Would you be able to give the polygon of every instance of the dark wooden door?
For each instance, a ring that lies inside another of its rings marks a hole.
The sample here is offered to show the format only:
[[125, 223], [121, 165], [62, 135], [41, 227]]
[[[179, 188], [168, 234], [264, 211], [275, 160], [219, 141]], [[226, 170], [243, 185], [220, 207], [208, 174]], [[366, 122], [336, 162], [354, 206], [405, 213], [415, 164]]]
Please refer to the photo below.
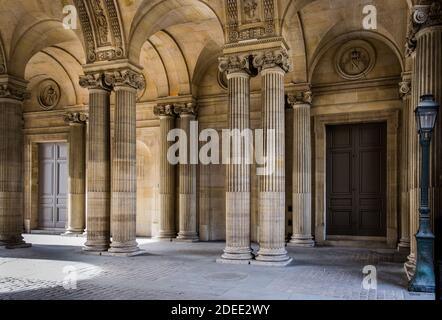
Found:
[[355, 236], [386, 236], [386, 123], [374, 124], [342, 125], [327, 127], [327, 224], [326, 229], [328, 235]]
[[62, 229], [66, 228], [67, 212], [68, 174], [67, 159], [67, 145], [62, 143], [39, 144], [39, 227], [45, 229], [51, 229], [58, 228]]

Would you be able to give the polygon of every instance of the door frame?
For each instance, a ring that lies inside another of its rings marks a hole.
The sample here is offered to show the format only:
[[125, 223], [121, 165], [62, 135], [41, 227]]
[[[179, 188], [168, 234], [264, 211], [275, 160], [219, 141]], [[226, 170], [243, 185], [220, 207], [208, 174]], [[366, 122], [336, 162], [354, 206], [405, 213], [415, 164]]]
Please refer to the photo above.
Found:
[[327, 134], [326, 127], [329, 125], [340, 125], [364, 123], [370, 123], [387, 122], [387, 189], [386, 218], [387, 235], [386, 238], [378, 238], [372, 240], [382, 240], [389, 247], [396, 248], [398, 240], [398, 177], [399, 173], [398, 168], [398, 150], [399, 128], [400, 110], [375, 110], [375, 111], [319, 115], [314, 117], [315, 168], [314, 171], [315, 179], [314, 188], [315, 238], [318, 245], [326, 244], [327, 240], [335, 240], [327, 237], [326, 230], [326, 216], [327, 212], [326, 207], [326, 182], [327, 174], [326, 170], [327, 152]]
[[25, 135], [24, 158], [24, 179], [25, 183], [24, 190], [24, 218], [25, 232], [30, 234], [32, 230], [38, 229], [39, 225], [39, 166], [39, 158], [38, 145], [44, 143], [66, 143], [69, 148], [69, 140], [68, 142], [69, 132], [64, 132], [61, 133], [29, 135]]

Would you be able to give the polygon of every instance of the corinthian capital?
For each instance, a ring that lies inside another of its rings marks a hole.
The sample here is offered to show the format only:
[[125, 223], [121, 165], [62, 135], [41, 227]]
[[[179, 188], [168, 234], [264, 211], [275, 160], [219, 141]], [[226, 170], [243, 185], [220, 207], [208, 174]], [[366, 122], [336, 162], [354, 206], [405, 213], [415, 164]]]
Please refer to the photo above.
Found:
[[80, 112], [70, 112], [65, 115], [64, 119], [66, 123], [74, 125], [77, 124], [84, 124], [87, 122], [88, 118], [89, 117], [85, 114]]
[[311, 105], [313, 100], [313, 95], [312, 91], [308, 90], [304, 91], [300, 91], [294, 94], [288, 95], [287, 101], [291, 107], [295, 107], [299, 105], [304, 105], [306, 104]]
[[81, 87], [89, 89], [99, 89], [109, 91], [111, 90], [111, 86], [108, 85], [105, 80], [105, 76], [104, 72], [97, 72], [95, 73], [87, 74], [83, 76], [80, 76], [79, 83]]
[[145, 86], [145, 81], [143, 76], [139, 73], [129, 69], [124, 70], [119, 70], [111, 72], [105, 72], [105, 81], [107, 85], [115, 87], [130, 87], [137, 90], [143, 90]]
[[174, 109], [174, 105], [172, 104], [160, 104], [155, 106], [153, 111], [155, 116], [161, 117], [165, 117], [167, 116], [172, 117], [176, 116]]
[[6, 98], [21, 101], [23, 101], [30, 98], [30, 94], [26, 90], [27, 83], [25, 81], [21, 80], [6, 75], [1, 77], [0, 78], [0, 98]]
[[220, 57], [219, 60], [219, 68], [220, 72], [227, 72], [228, 74], [238, 72], [245, 72], [250, 74], [250, 69], [249, 56], [245, 55], [231, 55], [233, 56], [228, 56]]
[[176, 103], [174, 106], [174, 111], [177, 115], [181, 116], [186, 115], [190, 115], [197, 116], [198, 112], [198, 106], [193, 102], [189, 102], [191, 103]]
[[267, 52], [257, 54], [254, 58], [253, 63], [254, 67], [260, 70], [264, 70], [270, 68], [279, 67], [286, 72], [289, 72], [291, 69], [291, 64], [289, 56], [286, 50], [280, 49], [281, 50], [265, 51]]

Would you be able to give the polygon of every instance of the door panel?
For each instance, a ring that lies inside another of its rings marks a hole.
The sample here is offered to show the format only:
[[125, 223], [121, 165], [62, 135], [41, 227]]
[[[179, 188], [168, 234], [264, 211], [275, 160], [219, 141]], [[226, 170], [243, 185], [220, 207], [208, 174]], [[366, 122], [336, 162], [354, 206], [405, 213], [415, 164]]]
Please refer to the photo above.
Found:
[[66, 228], [67, 211], [68, 177], [67, 154], [67, 145], [62, 143], [39, 144], [39, 228]]
[[386, 236], [386, 124], [360, 124], [354, 125], [331, 126], [327, 127], [327, 235], [356, 236]]

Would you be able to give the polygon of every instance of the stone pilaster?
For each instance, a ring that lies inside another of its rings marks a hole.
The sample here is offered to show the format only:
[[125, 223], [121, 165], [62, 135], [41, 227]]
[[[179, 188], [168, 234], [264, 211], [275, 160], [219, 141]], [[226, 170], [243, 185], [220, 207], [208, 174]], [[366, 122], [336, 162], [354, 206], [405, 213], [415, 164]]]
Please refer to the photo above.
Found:
[[82, 113], [74, 112], [76, 113], [68, 113], [65, 117], [65, 122], [69, 124], [69, 174], [68, 209], [68, 220], [66, 233], [63, 235], [70, 236], [84, 235], [83, 234], [85, 230], [86, 196], [86, 163], [85, 159], [86, 155], [86, 131], [87, 115]]
[[168, 160], [167, 155], [169, 149], [173, 143], [167, 140], [168, 133], [175, 128], [175, 120], [176, 116], [174, 112], [174, 105], [159, 105], [154, 108], [154, 114], [160, 118], [160, 219], [159, 234], [157, 238], [162, 239], [171, 239], [176, 238], [177, 234], [175, 220], [175, 178], [176, 166], [171, 164]]
[[107, 81], [113, 85], [116, 95], [114, 140], [112, 156], [112, 187], [111, 226], [112, 241], [109, 253], [116, 255], [131, 255], [140, 251], [136, 239], [136, 200], [137, 186], [136, 163], [136, 108], [137, 90], [144, 88], [144, 81], [141, 76], [136, 72], [129, 69], [106, 74]]
[[95, 73], [80, 77], [80, 85], [85, 88], [89, 88], [89, 120], [88, 147], [87, 176], [87, 240], [83, 250], [89, 252], [102, 252], [108, 250], [110, 242], [110, 189], [111, 185], [110, 176], [110, 93], [111, 89], [105, 82], [104, 73]]
[[259, 264], [271, 266], [284, 266], [289, 264], [292, 260], [287, 254], [285, 246], [285, 157], [285, 103], [284, 80], [285, 73], [289, 71], [288, 54], [284, 50], [270, 51], [256, 56], [253, 64], [260, 70], [262, 78], [262, 126], [264, 130], [264, 137], [273, 131], [276, 138], [274, 142], [269, 143], [267, 138], [264, 138], [264, 151], [266, 155], [269, 151], [271, 157], [275, 157], [273, 170], [265, 175], [259, 177], [259, 241], [260, 247], [256, 260]]
[[312, 100], [312, 95], [311, 90], [288, 96], [288, 101], [293, 109], [293, 193], [293, 235], [289, 245], [294, 246], [311, 247], [315, 245], [312, 235], [312, 160], [311, 133], [311, 119], [310, 112]]
[[406, 253], [410, 253], [410, 210], [408, 174], [409, 162], [408, 145], [409, 137], [410, 115], [414, 115], [411, 103], [411, 73], [404, 73], [403, 80], [399, 85], [399, 91], [403, 102], [402, 113], [401, 137], [402, 135], [401, 146], [400, 178], [401, 192], [401, 215], [400, 221], [401, 229], [400, 240], [398, 246], [398, 251]]
[[193, 103], [188, 103], [186, 104], [175, 104], [175, 112], [180, 116], [180, 129], [184, 131], [188, 139], [187, 148], [188, 162], [185, 164], [181, 163], [179, 167], [179, 231], [177, 239], [179, 241], [185, 241], [194, 242], [199, 241], [199, 238], [197, 230], [196, 183], [197, 165], [190, 163], [192, 149], [191, 146], [191, 122], [196, 119], [197, 109]]
[[[439, 104], [442, 104], [442, 62], [442, 3], [438, 1], [426, 1], [427, 4], [415, 6], [412, 15], [412, 25], [408, 39], [410, 52], [414, 57], [414, 64], [411, 102], [413, 109], [418, 105], [421, 95], [428, 94], [433, 94]], [[410, 161], [409, 179], [410, 187], [410, 233], [412, 237], [409, 260], [406, 265], [408, 276], [412, 276], [414, 272], [416, 249], [415, 235], [418, 229], [419, 207], [420, 192], [419, 187], [420, 150], [414, 117], [414, 113], [410, 118], [410, 143], [409, 147]], [[438, 218], [442, 209], [442, 122], [439, 117], [432, 141], [431, 180], [430, 181], [430, 205], [433, 218]]]
[[[250, 220], [251, 210], [250, 208], [251, 196], [250, 164], [246, 161], [245, 147], [241, 148], [241, 135], [244, 131], [250, 129], [250, 80], [249, 61], [247, 57], [235, 56], [225, 57], [220, 59], [220, 72], [227, 72], [228, 86], [229, 112], [229, 130], [237, 130], [232, 138], [231, 147], [230, 164], [227, 165], [226, 196], [226, 247], [221, 259], [217, 261], [221, 263], [226, 263], [230, 262], [237, 263], [242, 261], [248, 263], [253, 257], [250, 241]], [[242, 154], [233, 154], [240, 149]]]
[[22, 108], [23, 100], [27, 98], [26, 87], [27, 83], [21, 80], [7, 76], [1, 76], [0, 79], [0, 246], [4, 246], [9, 249], [22, 248], [30, 247], [31, 245], [24, 242], [22, 235], [23, 229], [23, 150], [23, 113]]

